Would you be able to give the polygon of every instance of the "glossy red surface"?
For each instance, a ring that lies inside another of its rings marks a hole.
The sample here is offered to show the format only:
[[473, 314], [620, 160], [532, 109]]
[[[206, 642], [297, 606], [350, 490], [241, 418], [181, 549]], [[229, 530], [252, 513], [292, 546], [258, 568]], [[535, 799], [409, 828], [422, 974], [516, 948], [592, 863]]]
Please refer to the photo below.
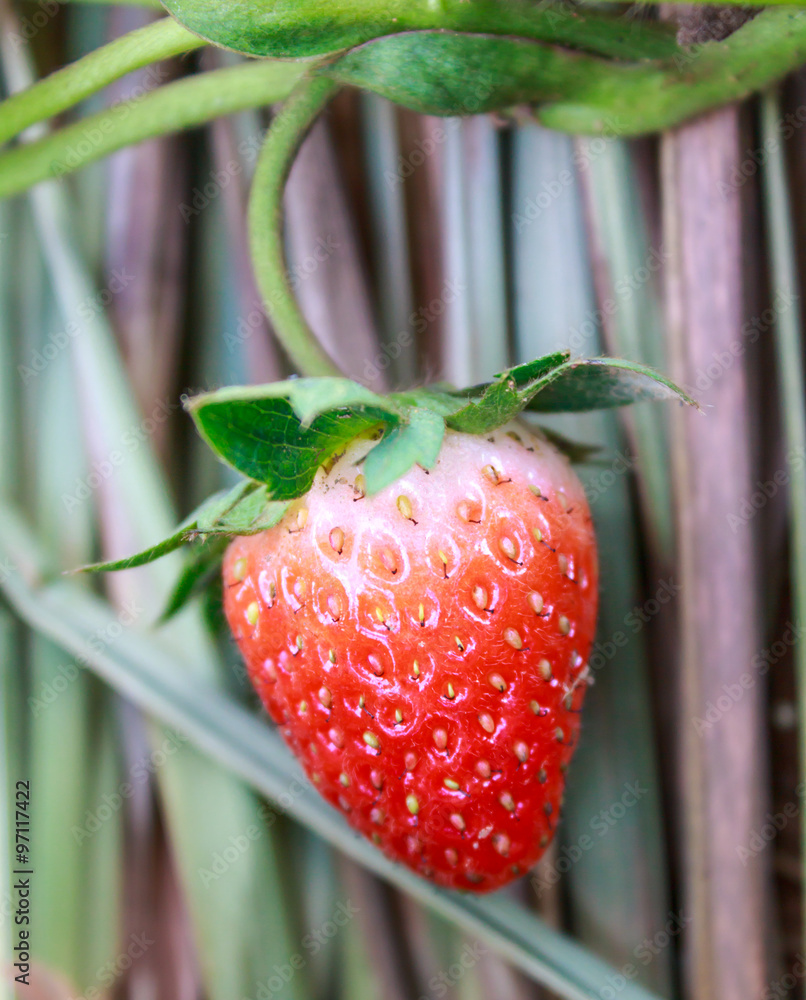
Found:
[[541, 855], [557, 827], [566, 767], [576, 742], [597, 605], [597, 568], [592, 523], [581, 485], [565, 459], [549, 444], [514, 424], [484, 438], [448, 432], [437, 466], [430, 474], [417, 467], [377, 497], [363, 496], [357, 464], [368, 446], [359, 441], [327, 472], [321, 469], [312, 493], [294, 504], [280, 525], [260, 535], [235, 539], [224, 561], [225, 611], [260, 698], [320, 792], [387, 854], [445, 886], [487, 892], [526, 872]]

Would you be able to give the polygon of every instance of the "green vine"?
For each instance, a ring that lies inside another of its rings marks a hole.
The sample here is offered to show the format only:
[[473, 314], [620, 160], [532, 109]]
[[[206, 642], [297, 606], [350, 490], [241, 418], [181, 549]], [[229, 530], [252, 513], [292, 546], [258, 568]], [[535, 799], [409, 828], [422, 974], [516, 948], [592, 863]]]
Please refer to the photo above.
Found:
[[131, 32], [101, 47], [70, 65], [54, 73], [25, 90], [10, 97], [0, 107], [0, 143], [6, 142], [31, 125], [48, 119], [66, 110], [132, 71], [167, 58], [191, 51], [207, 44], [172, 18], [163, 18], [140, 29]]
[[307, 375], [339, 375], [339, 370], [318, 342], [302, 314], [289, 281], [284, 249], [283, 218], [283, 192], [296, 153], [313, 122], [338, 89], [338, 84], [324, 76], [313, 76], [302, 81], [288, 99], [271, 127], [259, 159], [253, 182], [249, 211], [249, 226], [252, 261], [259, 289], [278, 338], [297, 369]]
[[215, 117], [284, 100], [311, 66], [312, 60], [290, 62], [268, 61], [252, 62], [183, 79], [89, 117], [40, 139], [0, 155], [0, 198], [21, 193], [40, 181], [59, 178], [128, 145], [190, 127], [203, 124]]

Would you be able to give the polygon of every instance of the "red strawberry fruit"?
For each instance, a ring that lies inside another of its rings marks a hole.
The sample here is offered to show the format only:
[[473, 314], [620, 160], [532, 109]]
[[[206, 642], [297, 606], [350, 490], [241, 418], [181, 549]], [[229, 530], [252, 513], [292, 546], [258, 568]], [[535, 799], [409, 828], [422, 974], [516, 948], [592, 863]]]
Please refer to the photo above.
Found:
[[308, 494], [292, 503], [279, 524], [259, 534], [235, 538], [227, 550], [223, 566], [226, 615], [259, 696], [317, 788], [355, 827], [392, 857], [444, 886], [480, 892], [492, 891], [527, 871], [548, 846], [559, 819], [566, 769], [576, 743], [597, 606], [597, 562], [591, 517], [580, 482], [560, 451], [519, 424], [510, 424], [481, 437], [449, 430], [431, 472], [417, 466], [374, 496], [365, 495], [361, 461], [374, 442], [359, 438], [318, 474]]

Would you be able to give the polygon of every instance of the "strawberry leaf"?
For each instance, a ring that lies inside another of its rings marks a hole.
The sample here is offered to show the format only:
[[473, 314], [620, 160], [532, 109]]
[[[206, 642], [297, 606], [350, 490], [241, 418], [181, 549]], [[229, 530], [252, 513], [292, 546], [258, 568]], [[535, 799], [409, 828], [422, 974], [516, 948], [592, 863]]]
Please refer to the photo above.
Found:
[[[299, 405], [308, 423], [304, 425], [289, 397], [295, 390], [293, 381], [273, 386], [264, 386], [246, 390], [228, 390], [196, 397], [186, 403], [201, 435], [221, 459], [244, 475], [267, 486], [273, 500], [291, 500], [304, 494], [310, 488], [318, 468], [355, 437], [368, 432], [397, 424], [400, 418], [393, 405], [356, 385], [355, 403], [343, 404], [344, 387], [338, 389], [339, 402], [332, 408], [323, 410], [323, 404], [315, 405], [303, 384]], [[339, 380], [324, 379], [326, 393]]]
[[229, 541], [228, 537], [221, 535], [207, 539], [191, 548], [184, 568], [171, 593], [159, 620], [160, 625], [172, 619], [191, 599], [205, 591], [220, 573], [220, 564]]
[[471, 397], [470, 401], [461, 409], [446, 418], [448, 425], [455, 430], [477, 434], [488, 433], [517, 416], [524, 409], [536, 386], [567, 364], [569, 357], [569, 351], [560, 351], [510, 369], [498, 374], [493, 382], [477, 386], [463, 391], [462, 395]]
[[550, 374], [570, 359], [570, 351], [562, 350], [516, 366], [503, 372], [496, 373], [496, 378], [507, 378], [513, 380], [519, 387], [527, 385]]
[[375, 494], [405, 474], [416, 463], [427, 469], [433, 468], [440, 451], [445, 432], [445, 419], [438, 413], [426, 408], [415, 408], [409, 412], [407, 421], [389, 429], [383, 439], [366, 456], [363, 467], [366, 483], [366, 490], [369, 495]]
[[698, 408], [698, 404], [679, 387], [664, 376], [645, 366], [620, 359], [606, 358], [571, 360], [528, 388], [527, 410], [543, 412], [577, 412], [616, 407], [648, 400], [676, 400]]
[[331, 410], [346, 408], [368, 408], [387, 412], [391, 418], [397, 417], [399, 412], [394, 402], [395, 396], [380, 396], [360, 384], [345, 378], [320, 377], [292, 379], [270, 387], [278, 394], [286, 396], [303, 426], [309, 426], [316, 417]]
[[140, 567], [156, 560], [176, 550], [193, 538], [196, 525], [195, 521], [181, 527], [172, 535], [153, 546], [129, 557], [117, 560], [91, 564], [79, 567], [69, 573], [88, 572], [105, 572], [120, 571]]
[[[184, 401], [200, 433], [221, 459], [247, 477], [232, 489], [210, 497], [170, 537], [134, 556], [82, 568], [94, 571], [124, 570], [149, 563], [189, 542], [223, 536], [255, 534], [279, 523], [290, 502], [309, 491], [318, 470], [355, 438], [381, 432], [380, 440], [367, 452], [363, 466], [368, 495], [378, 492], [406, 473], [415, 463], [430, 470], [438, 458], [446, 428], [482, 435], [503, 425], [522, 412], [573, 412], [626, 405], [637, 401], [673, 399], [697, 406], [695, 401], [668, 379], [643, 365], [612, 358], [572, 359], [565, 350], [501, 372], [492, 382], [458, 391], [444, 384], [382, 396], [346, 378], [302, 378], [258, 387], [231, 387]], [[225, 544], [216, 540], [203, 545], [189, 561], [172, 594], [163, 617], [170, 617], [211, 580]], [[543, 433], [574, 461], [587, 461], [595, 449], [572, 443], [550, 430]]]
[[289, 504], [269, 500], [265, 487], [252, 481], [244, 480], [231, 489], [218, 492], [205, 500], [182, 524], [171, 536], [141, 552], [123, 559], [98, 563], [78, 568], [75, 572], [112, 572], [135, 568], [152, 562], [189, 543], [212, 536], [224, 536], [254, 534], [273, 526], [281, 519]]

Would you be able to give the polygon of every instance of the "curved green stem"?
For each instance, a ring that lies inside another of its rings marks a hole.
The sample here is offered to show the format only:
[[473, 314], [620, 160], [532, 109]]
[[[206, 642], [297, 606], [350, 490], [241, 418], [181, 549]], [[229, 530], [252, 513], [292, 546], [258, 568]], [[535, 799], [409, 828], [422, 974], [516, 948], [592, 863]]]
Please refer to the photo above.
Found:
[[[262, 61], [245, 63], [232, 68], [213, 71], [184, 79], [119, 104], [36, 141], [0, 155], [0, 198], [20, 193], [40, 181], [59, 178], [126, 146], [174, 131], [200, 125], [219, 116], [284, 100], [315, 61]], [[245, 156], [255, 147], [250, 140], [245, 140]]]
[[161, 60], [199, 48], [206, 43], [168, 16], [118, 38], [6, 100], [0, 107], [0, 144], [5, 142], [33, 124], [50, 118], [74, 105], [132, 71]]
[[337, 375], [342, 374], [320, 345], [303, 316], [289, 281], [284, 249], [283, 196], [285, 185], [295, 156], [305, 136], [318, 115], [338, 89], [338, 84], [323, 76], [315, 76], [304, 80], [290, 96], [272, 125], [259, 159], [254, 177], [249, 208], [249, 227], [251, 254], [257, 283], [278, 338], [295, 366], [305, 375]]
[[539, 108], [537, 115], [543, 125], [563, 131], [594, 133], [602, 131], [608, 117], [612, 122], [610, 131], [623, 136], [657, 131], [675, 126], [689, 118], [718, 106], [743, 99], [796, 69], [806, 61], [806, 18], [803, 10], [780, 7], [763, 11], [723, 41], [692, 46], [672, 60], [644, 66], [608, 66], [598, 73], [577, 74], [577, 83], [567, 89], [562, 99]]

